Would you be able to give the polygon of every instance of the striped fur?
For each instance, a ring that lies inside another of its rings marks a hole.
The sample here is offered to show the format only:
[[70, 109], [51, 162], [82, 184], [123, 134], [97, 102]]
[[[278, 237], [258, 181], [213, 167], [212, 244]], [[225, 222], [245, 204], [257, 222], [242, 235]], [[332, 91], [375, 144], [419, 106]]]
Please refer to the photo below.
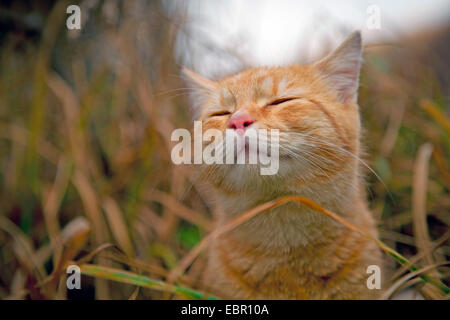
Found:
[[[202, 96], [201, 103], [195, 104], [195, 119], [203, 121], [203, 131], [211, 128], [225, 130], [230, 116], [238, 110], [246, 110], [255, 120], [254, 128], [280, 129], [280, 171], [274, 176], [261, 176], [252, 166], [210, 166], [204, 169], [204, 178], [215, 191], [225, 214], [218, 218], [218, 224], [222, 225], [237, 215], [255, 206], [280, 196], [294, 194], [308, 197], [376, 237], [375, 223], [367, 207], [360, 162], [360, 117], [356, 101], [361, 55], [361, 36], [356, 31], [343, 44], [326, 58], [312, 65], [298, 66], [253, 68], [214, 82], [202, 78], [191, 71], [186, 71]], [[204, 281], [205, 285], [210, 291], [226, 298], [265, 299], [349, 299], [372, 298], [377, 294], [366, 287], [368, 265], [381, 265], [380, 252], [376, 245], [332, 220], [297, 204], [290, 203], [258, 216], [216, 239], [211, 247], [208, 266]], [[272, 100], [294, 98], [283, 103], [271, 105]]]

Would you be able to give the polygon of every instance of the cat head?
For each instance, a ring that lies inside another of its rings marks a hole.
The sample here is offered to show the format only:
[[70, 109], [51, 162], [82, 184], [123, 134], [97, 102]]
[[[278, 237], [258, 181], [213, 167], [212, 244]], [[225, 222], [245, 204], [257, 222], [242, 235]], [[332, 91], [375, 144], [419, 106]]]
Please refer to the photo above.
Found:
[[[278, 174], [269, 178], [287, 182], [310, 183], [329, 180], [346, 168], [355, 164], [353, 155], [358, 155], [360, 127], [357, 95], [362, 54], [361, 36], [359, 32], [354, 32], [335, 50], [323, 59], [308, 65], [296, 65], [280, 67], [260, 67], [249, 69], [216, 81], [205, 78], [187, 69], [183, 70], [193, 90], [193, 102], [192, 111], [193, 119], [202, 122], [202, 130], [216, 129], [224, 133], [226, 129], [237, 130], [279, 129], [279, 150], [280, 166]], [[258, 172], [252, 165], [242, 166], [219, 165], [215, 174], [209, 175], [232, 187], [239, 188], [268, 178], [258, 176]]]

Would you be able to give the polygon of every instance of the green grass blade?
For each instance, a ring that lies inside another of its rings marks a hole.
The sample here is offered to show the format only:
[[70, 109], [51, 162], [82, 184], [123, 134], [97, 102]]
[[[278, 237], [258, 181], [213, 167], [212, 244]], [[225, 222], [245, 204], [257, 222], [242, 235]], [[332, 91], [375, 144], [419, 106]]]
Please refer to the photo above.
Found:
[[168, 292], [179, 295], [188, 299], [205, 299], [212, 300], [217, 299], [216, 297], [188, 288], [176, 285], [172, 285], [162, 281], [153, 279], [134, 273], [113, 268], [89, 264], [80, 265], [81, 273], [90, 276], [135, 285], [141, 287], [153, 289], [155, 290]]

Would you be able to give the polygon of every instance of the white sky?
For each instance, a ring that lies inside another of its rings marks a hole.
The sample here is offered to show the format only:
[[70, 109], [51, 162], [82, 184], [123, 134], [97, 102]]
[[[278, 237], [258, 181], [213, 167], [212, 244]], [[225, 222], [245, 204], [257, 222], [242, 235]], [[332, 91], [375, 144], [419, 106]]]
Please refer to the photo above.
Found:
[[[178, 49], [180, 64], [186, 64], [205, 76], [220, 76], [239, 68], [236, 61], [225, 54], [215, 52], [216, 49], [230, 51], [245, 58], [250, 65], [277, 65], [308, 62], [322, 54], [324, 44], [335, 46], [350, 32], [357, 29], [361, 30], [364, 42], [389, 41], [399, 41], [404, 35], [442, 25], [449, 25], [450, 15], [450, 0], [380, 0], [376, 1], [356, 0], [332, 0], [328, 1], [318, 0], [231, 0], [225, 1], [191, 0], [187, 6], [190, 36], [180, 38]], [[366, 11], [371, 4], [379, 6], [381, 28], [377, 30], [369, 30], [366, 24], [370, 15]], [[187, 43], [191, 50], [186, 50]]]

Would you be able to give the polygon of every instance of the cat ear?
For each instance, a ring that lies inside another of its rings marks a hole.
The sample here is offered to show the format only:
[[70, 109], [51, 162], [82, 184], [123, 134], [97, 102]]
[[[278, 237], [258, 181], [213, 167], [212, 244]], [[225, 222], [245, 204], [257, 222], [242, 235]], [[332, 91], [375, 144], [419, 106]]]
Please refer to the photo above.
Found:
[[331, 86], [337, 91], [339, 100], [344, 103], [357, 101], [357, 94], [359, 82], [359, 76], [362, 59], [362, 52], [361, 35], [359, 31], [356, 31], [349, 35], [340, 46], [325, 58], [314, 64], [315, 68], [327, 79], [330, 86]]
[[201, 109], [204, 105], [205, 100], [212, 94], [216, 93], [217, 87], [217, 83], [202, 76], [196, 73], [185, 67], [183, 67], [182, 72], [188, 84], [192, 106], [192, 110], [193, 118], [196, 119], [201, 113]]

